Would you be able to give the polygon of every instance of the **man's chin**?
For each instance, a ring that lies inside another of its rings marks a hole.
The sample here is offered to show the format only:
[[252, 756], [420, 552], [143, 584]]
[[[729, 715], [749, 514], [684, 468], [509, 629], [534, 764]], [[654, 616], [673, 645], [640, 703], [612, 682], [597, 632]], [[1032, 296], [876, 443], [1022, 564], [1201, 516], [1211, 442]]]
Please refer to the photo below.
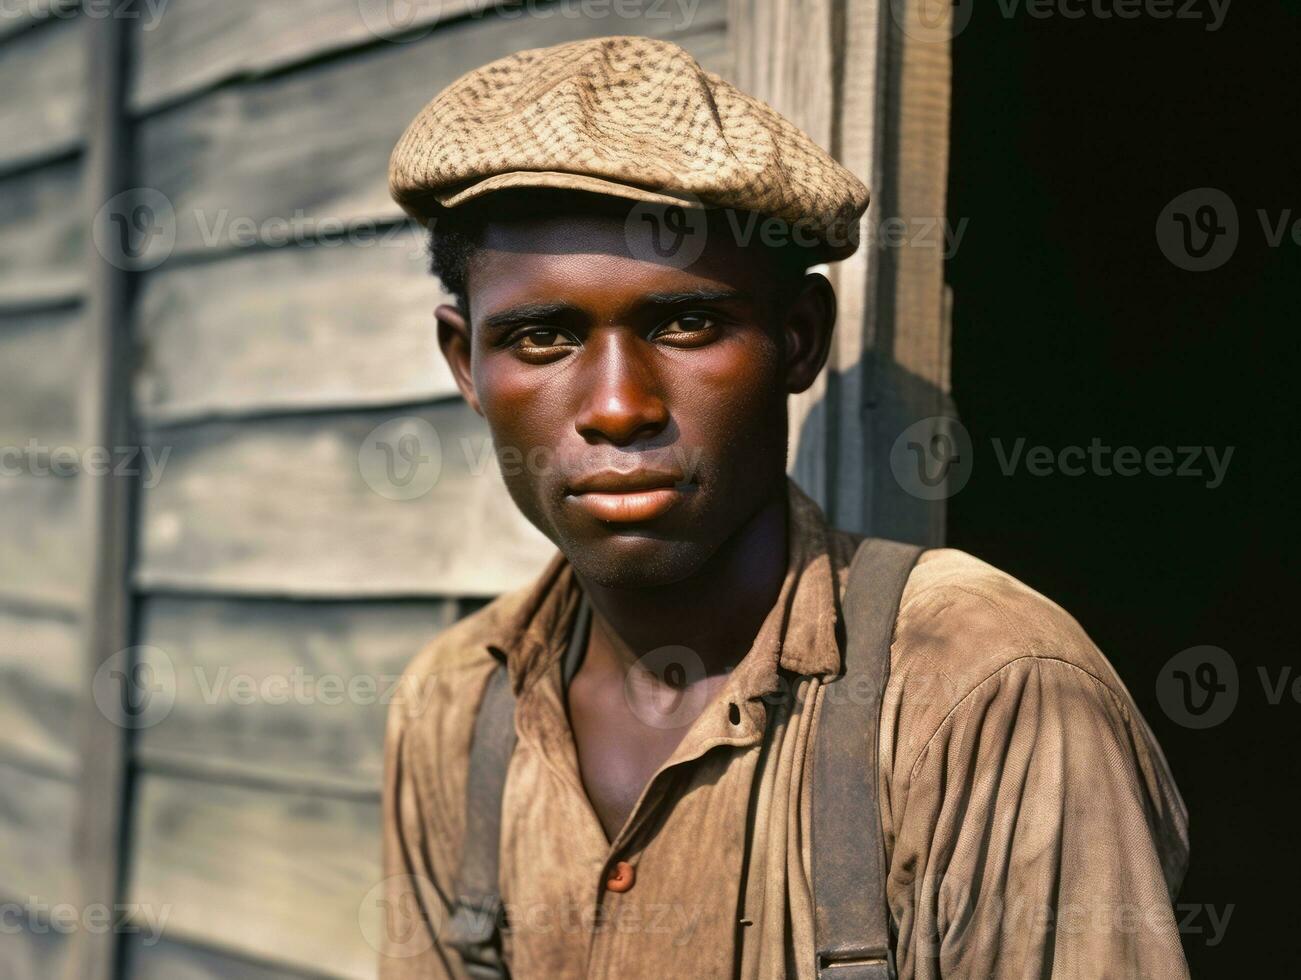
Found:
[[643, 589], [667, 586], [691, 577], [705, 564], [716, 549], [702, 542], [674, 540], [628, 531], [595, 543], [589, 539], [560, 545], [571, 565], [583, 581], [609, 589]]

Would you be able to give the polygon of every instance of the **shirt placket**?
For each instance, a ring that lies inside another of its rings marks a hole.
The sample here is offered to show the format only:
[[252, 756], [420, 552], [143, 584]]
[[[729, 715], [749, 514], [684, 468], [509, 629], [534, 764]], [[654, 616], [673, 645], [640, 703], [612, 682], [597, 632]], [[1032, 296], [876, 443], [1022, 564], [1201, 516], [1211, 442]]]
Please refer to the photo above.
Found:
[[[520, 737], [534, 742], [539, 756], [550, 770], [561, 792], [571, 794], [576, 810], [583, 814], [583, 827], [572, 828], [571, 847], [578, 874], [590, 874], [595, 865], [596, 878], [578, 893], [587, 895], [593, 926], [587, 937], [584, 975], [590, 976], [595, 964], [604, 975], [610, 931], [602, 925], [616, 919], [627, 894], [635, 893], [642, 832], [678, 794], [670, 793], [674, 786], [689, 786], [693, 767], [706, 752], [723, 745], [737, 751], [756, 744], [762, 739], [767, 711], [761, 701], [750, 699], [741, 678], [733, 677], [692, 724], [679, 746], [650, 778], [617, 836], [607, 843], [603, 829], [582, 784], [575, 743], [564, 707], [557, 661], [520, 700]], [[590, 859], [595, 852], [604, 855], [598, 866]]]

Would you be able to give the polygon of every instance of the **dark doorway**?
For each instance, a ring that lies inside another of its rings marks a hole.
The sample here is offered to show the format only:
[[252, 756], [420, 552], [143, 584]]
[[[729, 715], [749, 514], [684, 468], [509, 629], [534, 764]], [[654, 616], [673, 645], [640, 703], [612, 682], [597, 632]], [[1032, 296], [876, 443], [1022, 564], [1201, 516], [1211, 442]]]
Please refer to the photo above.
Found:
[[[1283, 975], [1294, 968], [1300, 932], [1295, 926], [1297, 752], [1301, 710], [1290, 685], [1301, 671], [1301, 645], [1283, 623], [1296, 605], [1292, 517], [1296, 508], [1295, 373], [1301, 210], [1298, 61], [1301, 3], [1269, 0], [1223, 4], [1070, 0], [1032, 3], [1001, 0], [974, 5], [970, 22], [955, 40], [949, 222], [968, 222], [947, 274], [954, 291], [953, 396], [975, 446], [973, 477], [950, 502], [949, 542], [1013, 573], [1070, 610], [1112, 660], [1166, 751], [1191, 814], [1192, 864], [1181, 894], [1185, 947], [1195, 977]], [[1191, 729], [1164, 710], [1156, 694], [1162, 666], [1178, 652], [1207, 644], [1225, 649], [1237, 665], [1237, 709], [1213, 728]], [[1157, 222], [1178, 195], [1206, 188], [1223, 193], [1237, 210], [1238, 240], [1230, 255], [1207, 272], [1183, 269], [1206, 247], [1204, 230], [1226, 228], [1222, 197], [1193, 196], [1188, 254]], [[1174, 473], [1162, 475], [1144, 460], [1135, 476], [1103, 475], [1087, 456], [1080, 476], [1061, 472], [1060, 450], [1096, 442], [1109, 449], [1171, 447]], [[1018, 442], [1053, 450], [1049, 476], [1032, 473], [1023, 456], [1005, 473]], [[1218, 944], [1201, 905], [1232, 914]], [[1214, 447], [1223, 468], [1218, 484], [1205, 448], [1194, 465], [1182, 447]]]

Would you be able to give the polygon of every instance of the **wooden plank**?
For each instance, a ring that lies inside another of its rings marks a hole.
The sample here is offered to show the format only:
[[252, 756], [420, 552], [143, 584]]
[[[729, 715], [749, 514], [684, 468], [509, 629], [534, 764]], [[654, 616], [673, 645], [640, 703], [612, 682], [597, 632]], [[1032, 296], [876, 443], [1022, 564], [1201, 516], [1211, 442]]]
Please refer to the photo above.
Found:
[[140, 779], [134, 841], [135, 863], [129, 901], [170, 908], [165, 934], [168, 939], [191, 941], [266, 961], [343, 977], [372, 978], [377, 954], [362, 933], [363, 916], [373, 916], [378, 906], [364, 898], [381, 881], [379, 804], [240, 788], [145, 773]]
[[228, 260], [160, 270], [146, 277], [138, 309], [136, 335], [144, 355], [136, 386], [138, 414], [152, 423], [271, 410], [399, 404], [453, 395], [457, 390], [437, 345], [433, 307], [448, 300], [428, 270], [427, 233], [402, 224], [380, 233], [374, 242], [327, 247], [293, 246], [266, 252], [242, 253]]
[[888, 464], [888, 459], [878, 453], [877, 434], [871, 427], [868, 382], [877, 355], [873, 348], [879, 325], [874, 303], [881, 264], [869, 231], [879, 219], [883, 205], [883, 185], [894, 178], [884, 170], [883, 132], [888, 114], [887, 90], [882, 81], [885, 73], [888, 3], [851, 2], [844, 7], [843, 47], [836, 55], [839, 81], [836, 157], [870, 186], [871, 202], [862, 226], [863, 241], [859, 251], [849, 259], [831, 266], [830, 277], [837, 291], [839, 320], [828, 365], [835, 407], [825, 414], [834, 416], [834, 424], [826, 428], [825, 451], [829, 467], [827, 513], [838, 526], [867, 531], [874, 493], [874, 467]]
[[492, 0], [417, 0], [392, 7], [384, 0], [277, 0], [276, 4], [253, 0], [224, 0], [220, 4], [201, 0], [170, 0], [153, 29], [139, 34], [138, 64], [130, 101], [134, 111], [143, 112], [226, 79], [263, 73], [328, 53], [381, 40], [409, 37], [441, 20], [490, 5]]
[[[6, 394], [0, 402], [0, 452], [18, 449], [28, 452], [34, 439], [37, 451], [79, 446], [78, 393], [85, 339], [85, 323], [77, 309], [61, 310], [10, 317], [0, 316], [0, 390]], [[0, 458], [0, 466], [10, 461]]]
[[503, 487], [482, 420], [459, 400], [420, 409], [276, 418], [159, 430], [149, 438], [155, 455], [169, 454], [161, 481], [144, 494], [142, 543], [137, 583], [143, 588], [244, 594], [339, 597], [491, 595], [531, 580], [552, 548], [518, 513]]
[[49, 980], [60, 975], [67, 961], [70, 944], [66, 934], [38, 923], [33, 929], [24, 918], [23, 928], [6, 927], [3, 942], [0, 946], [0, 975], [7, 980]]
[[83, 597], [82, 580], [85, 557], [78, 506], [76, 478], [22, 475], [0, 475], [0, 598], [29, 603], [46, 603], [75, 610]]
[[73, 830], [76, 800], [76, 783], [64, 777], [0, 760], [0, 870], [0, 901], [24, 903], [31, 899], [47, 904], [77, 902], [77, 886], [73, 850]]
[[[96, 23], [88, 50], [91, 127], [88, 132], [82, 219], [98, 246], [87, 254], [86, 338], [80, 430], [87, 445], [109, 451], [131, 445], [130, 380], [133, 357], [128, 316], [129, 286], [124, 243], [113, 237], [114, 228], [129, 225], [122, 194], [128, 188], [131, 127], [124, 111], [129, 21], [112, 15]], [[81, 682], [101, 693], [105, 668], [130, 646], [132, 633], [129, 571], [136, 529], [134, 498], [136, 477], [119, 465], [97, 474], [87, 465], [79, 482], [81, 526], [86, 536], [77, 546], [78, 571], [73, 580], [85, 594], [81, 641]], [[81, 908], [114, 908], [121, 900], [128, 807], [127, 714], [120, 698], [83, 698], [79, 729], [81, 778], [77, 803], [74, 845]], [[75, 936], [68, 974], [82, 980], [114, 980], [121, 936], [116, 931], [81, 929]]]
[[[440, 89], [466, 71], [517, 50], [603, 34], [609, 26], [604, 19], [525, 16], [506, 20], [495, 16], [456, 22], [420, 41], [369, 50], [350, 58], [223, 90], [196, 103], [152, 117], [141, 126], [143, 182], [169, 200], [177, 253], [241, 248], [252, 242], [282, 239], [287, 229], [305, 228], [314, 235], [339, 230], [341, 222], [357, 223], [402, 217], [387, 191], [387, 165], [393, 147], [409, 122]], [[696, 45], [715, 52], [724, 21], [723, 0], [705, 0], [689, 24], [690, 36], [676, 30], [674, 16], [660, 16], [619, 21], [621, 32], [675, 37], [690, 49]], [[145, 266], [155, 265], [173, 249], [171, 234], [154, 237], [145, 254]]]
[[[947, 222], [948, 143], [951, 70], [949, 31], [936, 17], [953, 18], [958, 8], [911, 0], [891, 5], [889, 14], [879, 16], [877, 44], [885, 44], [884, 69], [870, 87], [882, 116], [874, 124], [877, 205], [870, 217], [871, 238], [867, 309], [876, 327], [870, 339], [871, 369], [864, 377], [862, 406], [870, 413], [870, 487], [855, 524], [871, 533], [933, 546], [944, 542], [946, 501], [925, 499], [902, 485], [890, 467], [890, 449], [909, 426], [926, 418], [957, 416], [949, 396], [950, 313], [944, 278], [943, 234], [917, 234], [921, 228], [944, 228]], [[904, 222], [906, 244], [888, 244], [888, 237], [875, 231], [891, 220]]]
[[318, 980], [324, 974], [304, 972], [267, 964], [188, 943], [163, 940], [153, 944], [148, 943], [149, 934], [127, 937], [124, 976], [134, 980]]
[[70, 778], [76, 769], [75, 729], [69, 722], [78, 706], [79, 647], [77, 623], [70, 617], [59, 617], [46, 612], [0, 607], [0, 758], [18, 757]]
[[85, 285], [84, 257], [86, 250], [85, 216], [82, 209], [81, 163], [76, 158], [0, 179], [0, 307], [60, 301], [79, 296]]
[[425, 644], [454, 620], [457, 610], [454, 602], [366, 603], [295, 603], [152, 597], [143, 604], [140, 643], [149, 648], [148, 659], [159, 662], [158, 676], [174, 679], [174, 706], [162, 721], [137, 733], [135, 748], [144, 760], [165, 758], [173, 769], [192, 760], [269, 781], [291, 773], [295, 780], [348, 781], [378, 795], [382, 773], [384, 728], [389, 704], [406, 695], [397, 683], [406, 665]]
[[[774, 107], [835, 156], [837, 131], [837, 92], [833, 39], [837, 38], [837, 4], [830, 0], [731, 0], [728, 35], [734, 52], [736, 85]], [[834, 462], [827, 453], [838, 414], [836, 391], [828, 370], [823, 372], [809, 389], [789, 399], [790, 472], [801, 487], [827, 509], [834, 494]], [[858, 327], [852, 317], [842, 316], [837, 333], [852, 332]]]
[[0, 169], [11, 169], [15, 164], [65, 152], [79, 145], [84, 135], [86, 118], [85, 47], [87, 43], [84, 18], [49, 22], [7, 43], [0, 59], [0, 91], [6, 94], [0, 102]]
[[11, 3], [0, 7], [0, 39], [7, 39], [11, 36], [47, 25], [48, 20], [56, 19], [62, 21], [77, 15], [79, 0], [23, 0], [23, 3]]

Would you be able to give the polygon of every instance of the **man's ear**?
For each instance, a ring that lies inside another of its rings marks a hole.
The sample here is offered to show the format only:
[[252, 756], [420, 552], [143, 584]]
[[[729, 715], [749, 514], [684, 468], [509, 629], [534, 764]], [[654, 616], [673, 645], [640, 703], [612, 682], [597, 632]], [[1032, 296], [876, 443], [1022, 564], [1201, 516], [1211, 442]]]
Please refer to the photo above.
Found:
[[444, 304], [436, 308], [435, 315], [438, 325], [438, 339], [440, 347], [458, 387], [466, 401], [477, 414], [483, 415], [474, 387], [471, 365], [471, 336], [470, 325], [457, 307]]
[[788, 308], [783, 333], [786, 346], [786, 388], [789, 393], [801, 393], [810, 387], [825, 364], [829, 355], [836, 317], [837, 305], [833, 287], [826, 277], [817, 273], [808, 273], [798, 288], [798, 295]]

